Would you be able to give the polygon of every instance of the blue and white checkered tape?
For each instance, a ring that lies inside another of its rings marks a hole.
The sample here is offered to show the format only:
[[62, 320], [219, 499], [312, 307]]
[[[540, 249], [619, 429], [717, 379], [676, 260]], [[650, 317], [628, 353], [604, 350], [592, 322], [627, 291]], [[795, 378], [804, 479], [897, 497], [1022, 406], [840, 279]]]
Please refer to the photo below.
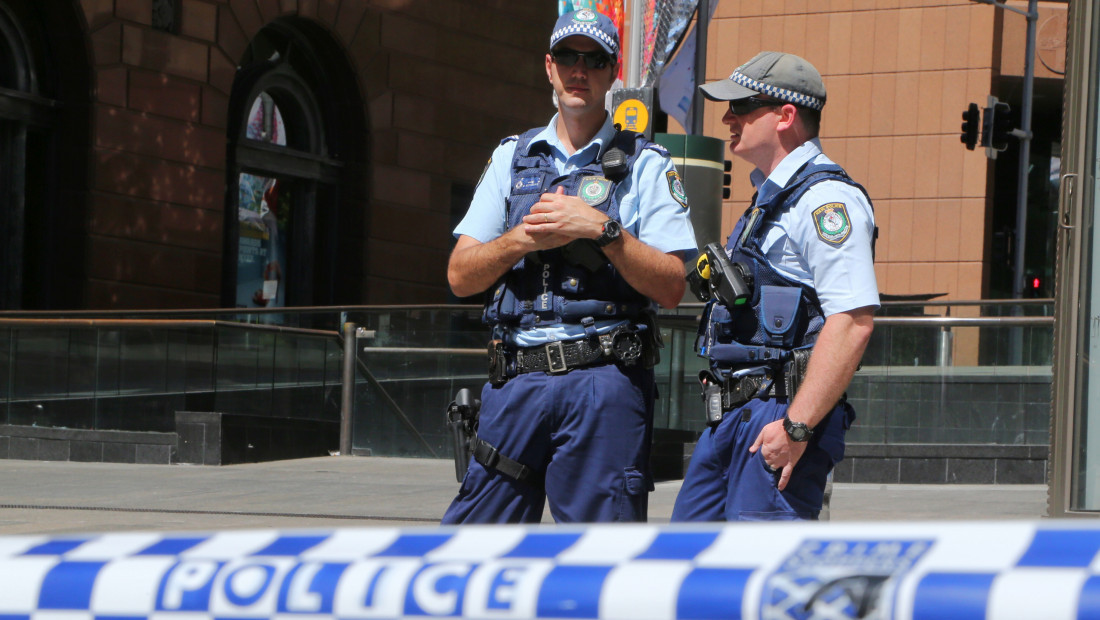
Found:
[[1100, 527], [1076, 522], [925, 523], [739, 524], [705, 526], [609, 525], [545, 527], [503, 526], [406, 529], [352, 529], [329, 531], [231, 531], [209, 534], [124, 533], [89, 536], [0, 538], [0, 620], [153, 620], [256, 619], [305, 620], [418, 617], [527, 618], [894, 618], [920, 620], [947, 618], [1100, 618]]
[[742, 86], [778, 99], [818, 111], [822, 110], [825, 104], [824, 100], [788, 89], [764, 83], [743, 74], [735, 70], [728, 79]]

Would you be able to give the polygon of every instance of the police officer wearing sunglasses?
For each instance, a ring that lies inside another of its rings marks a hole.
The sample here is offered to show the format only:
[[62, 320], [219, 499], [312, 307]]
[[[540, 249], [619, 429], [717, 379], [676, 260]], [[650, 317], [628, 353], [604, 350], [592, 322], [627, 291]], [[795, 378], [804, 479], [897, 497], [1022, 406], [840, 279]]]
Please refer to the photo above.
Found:
[[651, 480], [649, 462], [655, 386], [652, 366], [657, 360], [656, 306], [675, 307], [684, 296], [684, 262], [697, 254], [686, 196], [666, 150], [635, 134], [615, 128], [605, 108], [605, 97], [617, 75], [619, 60], [619, 33], [609, 18], [587, 9], [562, 15], [552, 33], [544, 68], [556, 95], [558, 111], [547, 125], [504, 140], [494, 152], [480, 180], [468, 212], [454, 232], [458, 240], [447, 267], [450, 286], [459, 297], [486, 292], [485, 321], [493, 327], [489, 350], [489, 382], [485, 385], [472, 458], [458, 494], [444, 515], [443, 523], [539, 522], [547, 501], [556, 522], [645, 521]]
[[756, 191], [751, 205], [735, 226], [724, 248], [731, 265], [739, 265], [751, 283], [751, 297], [737, 305], [715, 298], [707, 301], [696, 349], [710, 364], [699, 376], [709, 405], [708, 426], [699, 439], [674, 508], [672, 521], [767, 520], [816, 519], [821, 511], [828, 473], [843, 457], [845, 434], [856, 414], [843, 397], [870, 337], [879, 300], [873, 264], [873, 248], [876, 232], [871, 202], [865, 190], [824, 154], [817, 136], [827, 91], [817, 70], [801, 57], [777, 52], [763, 52], [735, 70], [729, 78], [700, 86], [706, 98], [729, 103], [722, 120], [730, 129], [730, 152], [756, 166], [750, 177]]

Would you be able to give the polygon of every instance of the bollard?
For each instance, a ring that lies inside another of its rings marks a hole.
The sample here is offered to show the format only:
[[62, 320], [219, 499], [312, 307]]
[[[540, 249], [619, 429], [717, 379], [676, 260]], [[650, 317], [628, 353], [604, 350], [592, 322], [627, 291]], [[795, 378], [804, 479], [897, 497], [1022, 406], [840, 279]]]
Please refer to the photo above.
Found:
[[62, 537], [28, 536], [0, 538], [0, 618], [224, 619], [343, 620], [437, 616], [480, 618], [881, 618], [1039, 618], [1050, 620], [1100, 617], [1100, 527], [1080, 521], [1044, 522], [786, 523], [709, 525], [471, 526], [455, 528], [372, 528], [325, 531], [230, 531], [208, 534], [121, 533]]
[[344, 322], [343, 327], [342, 387], [339, 444], [339, 452], [341, 456], [350, 456], [352, 451], [352, 424], [354, 411], [355, 387], [355, 368], [357, 357], [357, 348], [358, 328], [354, 322]]

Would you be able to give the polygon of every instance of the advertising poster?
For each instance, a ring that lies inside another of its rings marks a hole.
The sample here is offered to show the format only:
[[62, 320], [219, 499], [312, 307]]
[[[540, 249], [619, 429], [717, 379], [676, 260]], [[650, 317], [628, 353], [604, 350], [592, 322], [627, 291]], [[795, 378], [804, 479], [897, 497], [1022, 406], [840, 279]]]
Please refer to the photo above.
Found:
[[[289, 187], [278, 179], [245, 173], [239, 175], [238, 216], [238, 245], [236, 306], [242, 308], [285, 307], [286, 288], [282, 271], [287, 263], [287, 241], [292, 202]], [[246, 133], [247, 138], [285, 146], [282, 117], [270, 97], [261, 94], [253, 104]]]

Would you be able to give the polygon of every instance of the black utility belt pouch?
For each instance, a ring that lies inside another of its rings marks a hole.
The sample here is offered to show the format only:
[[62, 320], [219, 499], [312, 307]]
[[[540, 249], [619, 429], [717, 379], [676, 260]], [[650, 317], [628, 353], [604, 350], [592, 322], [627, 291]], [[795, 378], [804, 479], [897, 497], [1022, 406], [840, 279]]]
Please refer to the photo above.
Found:
[[506, 350], [502, 341], [494, 339], [490, 341], [488, 345], [488, 381], [494, 386], [500, 386], [507, 382], [508, 378], [507, 367], [508, 360]]
[[798, 349], [791, 352], [791, 359], [785, 363], [783, 376], [784, 376], [786, 394], [791, 398], [796, 394], [804, 378], [810, 357], [812, 353], [812, 348]]
[[720, 423], [724, 414], [724, 410], [721, 383], [708, 380], [703, 378], [703, 373], [709, 373], [709, 371], [703, 371], [700, 375], [700, 381], [702, 388], [702, 395], [705, 405], [706, 422], [707, 426], [714, 427]]
[[706, 413], [706, 422], [708, 426], [715, 427], [722, 421], [724, 412], [734, 409], [756, 398], [775, 394], [775, 385], [770, 371], [765, 368], [758, 368], [746, 373], [736, 373], [729, 377], [722, 377], [709, 369], [700, 371], [699, 376]]

